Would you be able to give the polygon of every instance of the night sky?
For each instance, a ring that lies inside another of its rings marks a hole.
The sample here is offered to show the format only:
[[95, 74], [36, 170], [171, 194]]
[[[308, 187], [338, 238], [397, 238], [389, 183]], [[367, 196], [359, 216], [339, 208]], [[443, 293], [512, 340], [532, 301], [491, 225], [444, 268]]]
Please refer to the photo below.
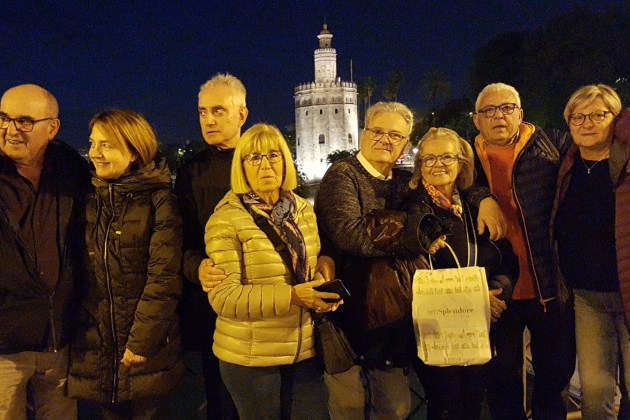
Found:
[[[625, 0], [569, 0], [357, 1], [294, 1], [278, 2], [225, 0], [204, 2], [76, 0], [36, 1], [3, 0], [0, 21], [0, 91], [21, 83], [39, 84], [53, 93], [60, 103], [61, 130], [58, 137], [76, 146], [87, 145], [89, 120], [96, 112], [113, 107], [124, 107], [142, 113], [156, 129], [162, 143], [200, 139], [196, 107], [199, 86], [217, 72], [230, 72], [242, 80], [248, 91], [247, 101], [250, 112], [246, 126], [263, 121], [283, 127], [294, 122], [293, 90], [296, 85], [314, 80], [313, 52], [318, 46], [317, 37], [325, 21], [333, 36], [332, 45], [337, 51], [338, 77], [350, 81], [350, 61], [352, 61], [354, 82], [372, 74], [382, 86], [390, 71], [397, 67], [403, 72], [404, 80], [398, 99], [414, 108], [427, 107], [419, 90], [422, 74], [434, 68], [444, 69], [450, 79], [453, 97], [465, 95], [466, 77], [474, 49], [501, 32], [532, 29], [547, 22], [555, 15], [576, 5], [595, 6], [604, 3], [620, 3]], [[379, 88], [372, 100], [381, 98]]]

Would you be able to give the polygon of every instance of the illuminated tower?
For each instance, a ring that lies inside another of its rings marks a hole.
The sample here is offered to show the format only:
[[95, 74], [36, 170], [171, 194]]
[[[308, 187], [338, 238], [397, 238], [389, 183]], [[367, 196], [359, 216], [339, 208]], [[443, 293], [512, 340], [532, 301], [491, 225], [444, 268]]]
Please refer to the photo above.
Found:
[[296, 151], [299, 168], [306, 174], [309, 179], [321, 179], [327, 168], [326, 160], [328, 154], [338, 150], [358, 149], [357, 87], [355, 83], [342, 81], [337, 75], [336, 56], [336, 50], [331, 47], [332, 36], [325, 23], [322, 30], [318, 36], [319, 42], [319, 48], [314, 51], [315, 81], [297, 86], [294, 90], [296, 129]]

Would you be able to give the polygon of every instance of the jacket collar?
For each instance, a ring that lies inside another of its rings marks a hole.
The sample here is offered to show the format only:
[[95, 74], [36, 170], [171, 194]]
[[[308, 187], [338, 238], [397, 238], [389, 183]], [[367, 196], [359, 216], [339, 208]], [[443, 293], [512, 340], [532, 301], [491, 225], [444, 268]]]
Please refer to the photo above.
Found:
[[171, 181], [171, 176], [165, 158], [159, 157], [149, 163], [144, 167], [127, 175], [115, 180], [109, 180], [100, 178], [94, 174], [92, 180], [92, 184], [97, 188], [106, 188], [113, 184], [119, 192], [149, 190], [161, 185], [170, 185]]
[[[527, 122], [522, 122], [519, 127], [519, 135], [514, 147], [514, 161], [515, 161], [520, 152], [529, 142], [536, 130], [534, 125]], [[475, 139], [474, 144], [478, 156], [491, 188], [492, 188], [491, 182], [492, 182], [490, 162], [489, 161], [487, 151], [488, 146], [484, 145], [484, 139], [482, 135], [478, 134]]]
[[626, 164], [628, 163], [629, 152], [628, 147], [623, 144], [615, 139], [613, 139], [610, 150], [609, 165], [611, 177], [615, 187], [622, 176], [622, 172], [625, 166], [626, 175], [630, 171], [630, 167]]

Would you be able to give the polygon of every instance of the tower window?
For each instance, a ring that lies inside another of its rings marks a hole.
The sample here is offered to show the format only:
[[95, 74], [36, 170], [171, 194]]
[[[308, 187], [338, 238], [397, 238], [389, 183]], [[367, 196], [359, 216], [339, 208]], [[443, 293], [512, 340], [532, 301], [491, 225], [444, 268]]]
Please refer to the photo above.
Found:
[[297, 146], [300, 146], [300, 138], [298, 135], [297, 140]]
[[349, 108], [348, 111], [349, 115], [351, 112], [351, 110]]
[[307, 117], [308, 115], [308, 109], [305, 114]]
[[323, 115], [323, 111], [321, 108], [319, 112], [321, 116], [322, 113]]
[[335, 109], [335, 114], [338, 114], [338, 109]]
[[319, 137], [319, 144], [325, 144], [325, 136], [324, 134], [320, 134]]
[[348, 143], [352, 144], [353, 140], [352, 138], [352, 134], [350, 133], [348, 133]]

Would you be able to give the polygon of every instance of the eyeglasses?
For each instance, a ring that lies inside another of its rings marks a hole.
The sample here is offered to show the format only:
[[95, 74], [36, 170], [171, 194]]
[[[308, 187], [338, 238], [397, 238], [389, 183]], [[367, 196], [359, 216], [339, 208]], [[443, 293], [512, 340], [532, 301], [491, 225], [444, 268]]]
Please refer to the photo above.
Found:
[[34, 120], [28, 117], [10, 118], [5, 115], [0, 115], [0, 129], [5, 129], [9, 128], [9, 123], [14, 122], [15, 127], [18, 131], [23, 132], [30, 132], [33, 130], [35, 123], [47, 120], [55, 119], [51, 117]]
[[373, 141], [380, 141], [385, 135], [389, 138], [392, 144], [397, 144], [407, 139], [407, 137], [395, 132], [386, 132], [380, 129], [365, 128], [364, 130], [371, 132], [371, 136]]
[[606, 117], [606, 114], [611, 113], [615, 114], [610, 111], [594, 111], [593, 113], [587, 114], [576, 113], [569, 115], [569, 120], [570, 124], [575, 126], [579, 126], [583, 124], [587, 116], [591, 122], [595, 124], [603, 122]]
[[446, 166], [450, 166], [460, 159], [459, 155], [454, 154], [450, 153], [439, 155], [434, 155], [428, 154], [430, 155], [421, 156], [419, 160], [426, 167], [433, 167], [437, 163], [438, 159], [442, 165]]
[[270, 163], [275, 163], [279, 162], [283, 160], [283, 156], [281, 152], [277, 151], [272, 151], [266, 154], [251, 153], [247, 155], [242, 159], [252, 166], [259, 166], [262, 162], [263, 158], [266, 157]]
[[487, 106], [479, 110], [478, 113], [482, 114], [485, 118], [491, 118], [495, 115], [497, 108], [504, 115], [511, 115], [516, 109], [520, 109], [517, 104], [513, 103], [505, 103], [497, 106]]

